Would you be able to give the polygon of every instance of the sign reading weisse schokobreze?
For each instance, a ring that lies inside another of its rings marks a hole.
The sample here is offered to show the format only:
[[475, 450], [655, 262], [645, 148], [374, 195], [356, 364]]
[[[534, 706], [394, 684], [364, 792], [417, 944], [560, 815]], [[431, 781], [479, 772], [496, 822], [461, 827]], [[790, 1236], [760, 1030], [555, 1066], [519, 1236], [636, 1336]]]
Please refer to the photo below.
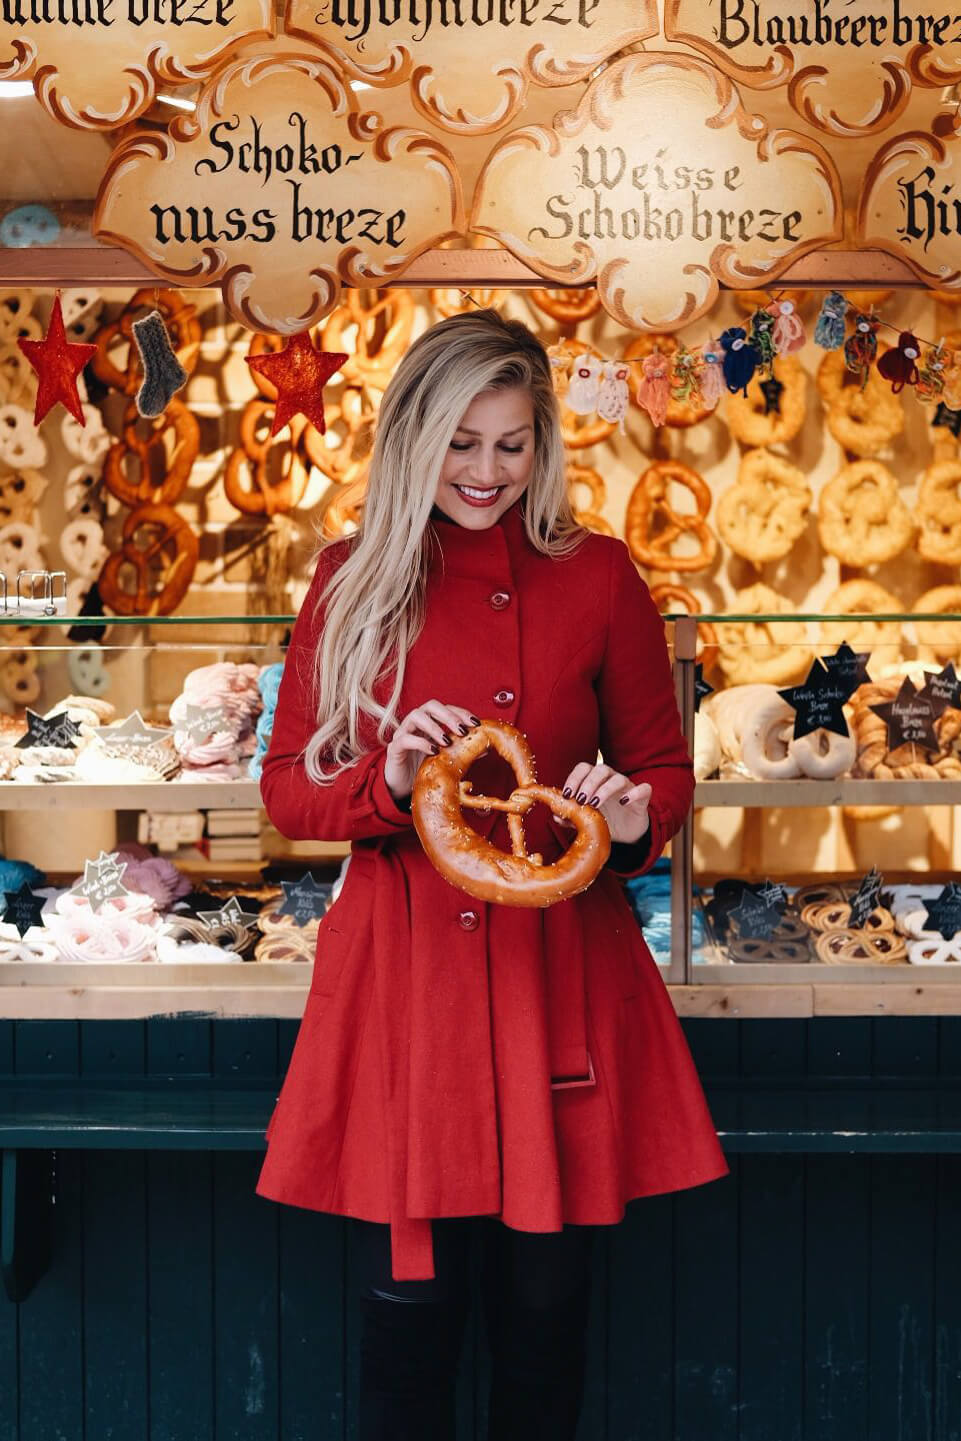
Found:
[[499, 141], [486, 162], [475, 191], [472, 228], [495, 237], [545, 278], [577, 285], [595, 279], [604, 306], [619, 323], [640, 330], [675, 329], [711, 308], [721, 280], [738, 289], [766, 286], [799, 254], [841, 238], [840, 181], [824, 148], [789, 131], [769, 131], [763, 119], [745, 112], [731, 83], [711, 66], [691, 57], [638, 54], [614, 63], [591, 84], [575, 109], [556, 116], [553, 127], [535, 126], [511, 132]]

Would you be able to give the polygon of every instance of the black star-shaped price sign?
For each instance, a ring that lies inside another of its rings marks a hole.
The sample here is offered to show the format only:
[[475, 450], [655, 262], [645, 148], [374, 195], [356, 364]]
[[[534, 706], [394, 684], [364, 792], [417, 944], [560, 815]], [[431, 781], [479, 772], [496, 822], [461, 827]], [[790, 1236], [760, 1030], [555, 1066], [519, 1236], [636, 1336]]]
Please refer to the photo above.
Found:
[[821, 663], [832, 677], [846, 687], [849, 698], [860, 685], [871, 680], [866, 668], [870, 657], [868, 653], [855, 653], [846, 640], [838, 648], [834, 655], [820, 658]]
[[765, 406], [764, 415], [772, 414], [781, 415], [781, 396], [785, 387], [783, 383], [772, 376], [759, 384]]
[[940, 716], [946, 708], [957, 708], [961, 702], [961, 681], [958, 677], [952, 662], [948, 662], [940, 673], [928, 673], [920, 695], [929, 699], [934, 707], [936, 716]]
[[254, 921], [259, 913], [259, 909], [248, 911], [243, 909], [240, 899], [234, 895], [220, 909], [211, 911], [198, 911], [198, 918], [209, 926], [214, 927], [231, 924], [238, 924], [250, 928], [250, 924]]
[[714, 688], [703, 677], [703, 664], [699, 662], [695, 666], [694, 705], [695, 713], [699, 711], [701, 701], [707, 696], [714, 693]]
[[22, 938], [31, 927], [42, 925], [42, 914], [46, 898], [34, 894], [28, 884], [24, 884], [14, 893], [4, 892], [5, 907], [3, 914], [3, 922], [13, 924]]
[[942, 402], [938, 405], [932, 425], [949, 429], [956, 438], [961, 434], [961, 410], [953, 410]]
[[961, 885], [950, 881], [937, 896], [923, 902], [928, 918], [928, 925], [924, 928], [936, 931], [945, 939], [950, 940], [961, 931]]
[[93, 911], [98, 912], [103, 904], [108, 900], [125, 896], [131, 894], [121, 883], [121, 878], [127, 867], [127, 863], [120, 861], [115, 853], [106, 853], [101, 851], [97, 861], [85, 860], [84, 877], [73, 885], [71, 892], [86, 897]]
[[28, 731], [14, 743], [16, 748], [43, 747], [71, 748], [80, 732], [80, 726], [70, 718], [65, 711], [49, 717], [43, 717], [27, 708], [26, 715]]
[[290, 915], [297, 925], [303, 927], [324, 914], [331, 887], [319, 884], [309, 871], [295, 882], [280, 881], [285, 897], [284, 903], [277, 911], [277, 915]]
[[744, 882], [740, 902], [730, 912], [732, 919], [736, 920], [740, 939], [769, 939], [782, 920], [787, 900], [787, 893], [781, 884], [766, 880], [760, 884]]
[[890, 751], [906, 744], [915, 744], [927, 750], [938, 750], [938, 742], [933, 723], [937, 714], [934, 702], [915, 687], [909, 677], [905, 677], [895, 700], [868, 707], [885, 721], [887, 728], [887, 743]]
[[851, 902], [849, 926], [853, 928], [863, 928], [872, 912], [876, 909], [879, 903], [882, 885], [882, 877], [877, 867], [873, 867], [862, 880]]
[[795, 710], [794, 737], [798, 739], [820, 729], [848, 737], [849, 731], [843, 708], [853, 689], [844, 678], [832, 673], [821, 660], [815, 659], [812, 663], [805, 681], [800, 685], [781, 690], [777, 693]]

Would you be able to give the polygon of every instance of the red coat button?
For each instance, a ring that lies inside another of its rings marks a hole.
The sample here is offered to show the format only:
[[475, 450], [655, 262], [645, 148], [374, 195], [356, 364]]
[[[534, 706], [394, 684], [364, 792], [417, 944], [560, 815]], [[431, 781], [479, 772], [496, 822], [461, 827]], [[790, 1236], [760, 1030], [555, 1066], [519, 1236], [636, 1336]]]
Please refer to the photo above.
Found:
[[499, 706], [504, 707], [509, 706], [514, 700], [514, 691], [507, 689], [501, 689], [493, 695], [493, 702]]
[[477, 913], [472, 910], [466, 910], [459, 913], [459, 924], [466, 930], [476, 930], [479, 924], [479, 918]]
[[510, 603], [511, 597], [509, 593], [505, 591], [495, 591], [489, 598], [489, 603], [491, 607], [497, 610], [502, 609]]

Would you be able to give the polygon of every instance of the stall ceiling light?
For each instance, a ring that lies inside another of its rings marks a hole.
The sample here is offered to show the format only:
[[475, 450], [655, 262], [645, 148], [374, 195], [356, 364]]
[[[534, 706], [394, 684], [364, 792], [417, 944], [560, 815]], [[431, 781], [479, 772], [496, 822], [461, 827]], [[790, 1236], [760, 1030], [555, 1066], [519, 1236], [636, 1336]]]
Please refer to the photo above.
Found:
[[35, 91], [32, 82], [28, 80], [19, 80], [15, 81], [0, 81], [0, 99], [20, 98], [32, 95]]

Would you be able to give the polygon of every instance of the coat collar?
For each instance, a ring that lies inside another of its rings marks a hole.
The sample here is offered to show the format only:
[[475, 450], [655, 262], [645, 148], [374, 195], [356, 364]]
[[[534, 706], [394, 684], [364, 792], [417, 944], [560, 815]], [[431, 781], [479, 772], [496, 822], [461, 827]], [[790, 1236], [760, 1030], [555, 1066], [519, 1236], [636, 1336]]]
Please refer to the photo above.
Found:
[[508, 566], [523, 551], [531, 548], [526, 532], [523, 508], [524, 495], [521, 495], [503, 514], [494, 525], [482, 531], [474, 531], [460, 525], [435, 509], [429, 524], [438, 543], [431, 546], [431, 569], [468, 577], [489, 578], [501, 566]]

